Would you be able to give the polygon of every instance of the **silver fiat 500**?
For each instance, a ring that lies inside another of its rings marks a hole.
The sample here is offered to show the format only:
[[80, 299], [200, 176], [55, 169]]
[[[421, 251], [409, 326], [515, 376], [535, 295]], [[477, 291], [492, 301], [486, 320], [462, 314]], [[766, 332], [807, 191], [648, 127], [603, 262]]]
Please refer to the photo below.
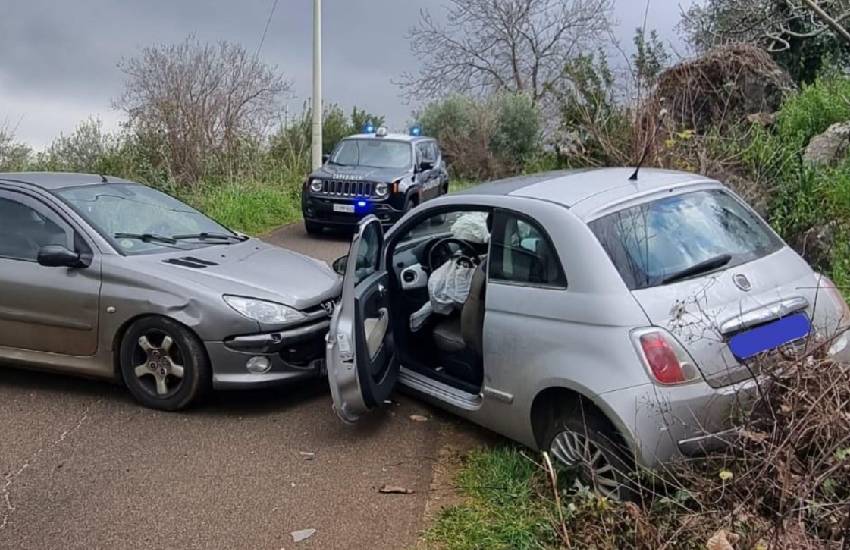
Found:
[[[835, 286], [787, 246], [752, 209], [722, 184], [694, 174], [646, 169], [633, 182], [630, 169], [603, 169], [527, 176], [494, 182], [431, 201], [408, 214], [384, 236], [377, 218], [363, 220], [348, 255], [335, 264], [344, 277], [341, 301], [332, 319], [327, 348], [328, 373], [336, 412], [349, 423], [382, 404], [398, 384], [434, 403], [534, 449], [546, 449], [562, 464], [576, 469], [604, 493], [618, 498], [628, 487], [622, 474], [636, 466], [653, 467], [679, 456], [703, 452], [733, 434], [729, 415], [736, 402], [750, 403], [757, 396], [759, 357], [815, 339], [825, 340], [832, 355], [847, 356], [848, 307]], [[429, 304], [444, 306], [447, 275], [468, 294], [452, 308], [430, 308]]]

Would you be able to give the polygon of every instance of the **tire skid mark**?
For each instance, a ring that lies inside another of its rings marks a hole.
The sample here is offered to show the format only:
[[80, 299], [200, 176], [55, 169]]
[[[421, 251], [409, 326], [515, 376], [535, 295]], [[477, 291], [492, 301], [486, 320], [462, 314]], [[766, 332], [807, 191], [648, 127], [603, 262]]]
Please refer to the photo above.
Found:
[[6, 475], [0, 488], [0, 507], [4, 507], [0, 521], [0, 531], [4, 530], [8, 524], [15, 507], [12, 503], [11, 494], [12, 487], [16, 480], [32, 466], [45, 451], [48, 451], [60, 445], [69, 437], [76, 433], [88, 419], [90, 410], [101, 401], [99, 399], [86, 406], [78, 420], [72, 427], [62, 431], [58, 438], [39, 448], [30, 455], [21, 465], [17, 470], [12, 471]]

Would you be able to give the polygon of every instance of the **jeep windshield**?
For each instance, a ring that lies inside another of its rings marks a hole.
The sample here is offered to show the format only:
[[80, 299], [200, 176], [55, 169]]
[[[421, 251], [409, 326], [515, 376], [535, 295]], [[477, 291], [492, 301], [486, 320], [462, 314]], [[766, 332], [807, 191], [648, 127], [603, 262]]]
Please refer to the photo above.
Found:
[[412, 163], [412, 148], [410, 143], [401, 141], [395, 141], [376, 138], [374, 139], [347, 139], [340, 142], [330, 158], [332, 164], [343, 166], [359, 166], [377, 168], [392, 168], [401, 169], [410, 167]]
[[590, 227], [606, 251], [630, 290], [637, 290], [664, 285], [729, 268], [759, 259], [780, 249], [783, 244], [756, 215], [725, 191], [710, 190], [692, 192], [660, 199], [612, 213], [590, 223]]

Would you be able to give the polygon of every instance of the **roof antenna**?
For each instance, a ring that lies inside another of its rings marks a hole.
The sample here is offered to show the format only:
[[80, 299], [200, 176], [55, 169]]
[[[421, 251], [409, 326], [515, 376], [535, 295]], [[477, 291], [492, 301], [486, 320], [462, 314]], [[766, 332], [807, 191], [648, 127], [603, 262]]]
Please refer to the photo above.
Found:
[[[647, 143], [643, 153], [638, 163], [634, 172], [629, 179], [629, 181], [638, 181], [639, 177], [639, 172], [647, 158], [651, 147], [654, 143], [661, 125], [667, 113], [667, 110], [662, 108], [659, 112], [657, 124], [656, 125], [651, 139]], [[664, 98], [662, 98], [661, 102], [663, 105]]]
[[108, 179], [104, 175], [100, 175], [101, 179], [101, 183], [105, 183], [103, 184], [109, 183]]

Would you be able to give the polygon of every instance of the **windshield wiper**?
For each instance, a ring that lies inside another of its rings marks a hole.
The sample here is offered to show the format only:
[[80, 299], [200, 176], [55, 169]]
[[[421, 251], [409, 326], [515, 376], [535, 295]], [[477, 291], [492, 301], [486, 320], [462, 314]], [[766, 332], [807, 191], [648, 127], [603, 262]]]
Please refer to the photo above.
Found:
[[202, 232], [194, 234], [175, 235], [171, 237], [174, 241], [187, 240], [234, 240], [240, 242], [247, 240], [248, 236], [242, 236], [233, 234], [219, 233]]
[[176, 244], [177, 240], [173, 238], [150, 233], [143, 233], [139, 234], [133, 233], [115, 233], [113, 238], [120, 239], [129, 239], [140, 240], [147, 243], [153, 243]]
[[730, 263], [732, 259], [732, 255], [728, 254], [723, 254], [698, 263], [690, 267], [674, 273], [668, 276], [662, 280], [662, 284], [671, 283], [709, 272], [720, 268]]

